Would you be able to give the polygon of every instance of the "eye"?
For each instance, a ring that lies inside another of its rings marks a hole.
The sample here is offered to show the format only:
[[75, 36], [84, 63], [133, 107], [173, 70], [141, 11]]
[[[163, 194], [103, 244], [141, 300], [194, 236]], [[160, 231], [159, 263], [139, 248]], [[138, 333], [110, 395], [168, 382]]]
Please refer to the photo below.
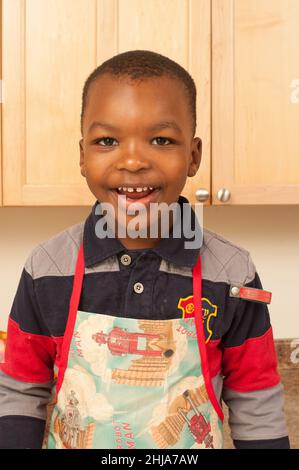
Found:
[[97, 144], [102, 141], [105, 141], [105, 144], [100, 144], [100, 146], [112, 146], [111, 143], [111, 141], [117, 141], [114, 138], [110, 137], [101, 137], [103, 138], [96, 139], [94, 142], [94, 144]]
[[[107, 136], [105, 137], [100, 138], [96, 139], [93, 143], [95, 144], [99, 144], [101, 146], [106, 147], [110, 147], [115, 145], [117, 144], [113, 144], [113, 140], [115, 143], [116, 141], [117, 140], [111, 137]], [[173, 143], [175, 142], [171, 139], [166, 138], [161, 136], [154, 138], [153, 141], [157, 140], [156, 141], [158, 142], [158, 146], [163, 146], [168, 145]], [[168, 141], [168, 144], [165, 144], [165, 141]]]
[[158, 142], [158, 139], [160, 143], [157, 145], [160, 145], [161, 144], [161, 140], [162, 140], [162, 146], [165, 146], [163, 145], [163, 141], [165, 141], [165, 140], [171, 143], [173, 143], [175, 142], [171, 139], [166, 138], [161, 136], [155, 138], [152, 140], [157, 140]]

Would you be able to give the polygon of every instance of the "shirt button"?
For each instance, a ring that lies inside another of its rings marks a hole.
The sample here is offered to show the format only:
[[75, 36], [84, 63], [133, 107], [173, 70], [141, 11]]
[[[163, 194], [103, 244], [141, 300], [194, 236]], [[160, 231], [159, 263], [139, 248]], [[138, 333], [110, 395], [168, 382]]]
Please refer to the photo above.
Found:
[[144, 288], [143, 284], [139, 282], [138, 282], [136, 283], [135, 283], [133, 288], [135, 293], [140, 294], [143, 292]]
[[121, 256], [121, 260], [120, 258], [122, 264], [126, 266], [130, 265], [131, 263], [131, 257], [129, 255], [125, 254]]

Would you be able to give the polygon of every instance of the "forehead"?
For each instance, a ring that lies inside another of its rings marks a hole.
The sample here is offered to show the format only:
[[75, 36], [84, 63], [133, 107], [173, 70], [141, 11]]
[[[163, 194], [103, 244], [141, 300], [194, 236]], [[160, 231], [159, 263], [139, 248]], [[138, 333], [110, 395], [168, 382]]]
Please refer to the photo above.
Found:
[[147, 126], [156, 122], [163, 120], [174, 120], [183, 131], [187, 132], [190, 118], [190, 113], [187, 100], [187, 94], [182, 84], [177, 80], [166, 76], [160, 77], [151, 77], [139, 80], [133, 80], [123, 77], [119, 78], [106, 74], [97, 78], [90, 86], [88, 93], [84, 115], [84, 128], [87, 129], [93, 121], [106, 121], [112, 123], [115, 127], [124, 128], [131, 125]]

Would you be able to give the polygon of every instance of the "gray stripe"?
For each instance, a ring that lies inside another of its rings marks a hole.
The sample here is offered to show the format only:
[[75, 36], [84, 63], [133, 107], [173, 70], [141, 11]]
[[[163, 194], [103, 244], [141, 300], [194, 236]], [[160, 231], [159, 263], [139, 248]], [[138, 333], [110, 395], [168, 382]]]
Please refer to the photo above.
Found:
[[243, 393], [224, 388], [222, 397], [229, 409], [229, 422], [232, 439], [237, 440], [254, 440], [273, 439], [283, 437], [288, 435], [283, 408], [284, 401], [283, 392], [284, 388], [281, 383], [276, 386], [258, 391]]
[[26, 261], [25, 266], [26, 271], [35, 279], [44, 276], [52, 275], [57, 276], [69, 275], [74, 273], [76, 258], [81, 240], [82, 240], [84, 222], [72, 226], [42, 243], [32, 250]]
[[55, 382], [53, 381], [45, 383], [27, 383], [16, 380], [0, 371], [0, 417], [12, 415], [17, 415], [28, 416], [46, 420], [47, 403], [48, 404], [51, 398], [52, 389]]
[[[255, 267], [248, 252], [246, 250], [235, 245], [216, 234], [204, 228], [203, 239], [203, 246], [201, 250], [202, 260], [202, 278], [215, 282], [224, 282], [230, 284], [236, 283], [241, 285], [249, 282], [254, 279], [255, 273]], [[45, 276], [68, 276], [74, 274], [76, 261], [79, 247], [83, 236], [84, 222], [72, 226], [39, 245], [33, 249], [26, 261], [25, 266], [26, 271], [35, 279]], [[115, 255], [90, 268], [86, 268], [86, 273], [105, 272], [119, 271], [119, 261]], [[187, 267], [182, 267], [162, 260], [160, 266], [160, 271], [183, 276], [192, 277], [192, 269]]]
[[218, 374], [212, 378], [212, 385], [215, 392], [216, 397], [221, 407], [222, 392], [223, 386], [223, 378], [221, 374], [220, 373]]
[[[224, 282], [230, 284], [237, 283], [241, 285], [249, 282], [253, 280], [255, 276], [256, 269], [248, 251], [232, 243], [218, 235], [204, 228], [203, 233], [203, 244], [201, 251], [202, 277], [207, 280], [214, 282]], [[160, 270], [172, 274], [177, 274], [183, 276], [192, 277], [192, 268], [178, 266], [162, 259]]]
[[[25, 263], [25, 270], [30, 274], [33, 279], [37, 279], [44, 276], [69, 276], [74, 275], [76, 263], [79, 247], [83, 237], [84, 221], [68, 228], [42, 243], [32, 250]], [[119, 271], [119, 264], [117, 256], [112, 256], [95, 266], [85, 269], [86, 274], [98, 272], [104, 272]]]

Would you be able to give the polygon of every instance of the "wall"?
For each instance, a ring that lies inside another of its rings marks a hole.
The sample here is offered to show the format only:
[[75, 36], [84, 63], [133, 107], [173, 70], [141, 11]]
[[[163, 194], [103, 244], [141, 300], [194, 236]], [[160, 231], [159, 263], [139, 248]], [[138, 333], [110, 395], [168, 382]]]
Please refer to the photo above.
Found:
[[[204, 212], [204, 225], [211, 230], [217, 232], [238, 245], [245, 247], [251, 254], [265, 289], [272, 291], [273, 295], [270, 311], [275, 338], [299, 338], [299, 206], [254, 206], [240, 207], [221, 206], [219, 207], [205, 207]], [[5, 330], [8, 316], [24, 263], [31, 249], [40, 242], [47, 239], [69, 226], [84, 220], [90, 211], [89, 207], [51, 207], [37, 208], [0, 208], [0, 329]]]

